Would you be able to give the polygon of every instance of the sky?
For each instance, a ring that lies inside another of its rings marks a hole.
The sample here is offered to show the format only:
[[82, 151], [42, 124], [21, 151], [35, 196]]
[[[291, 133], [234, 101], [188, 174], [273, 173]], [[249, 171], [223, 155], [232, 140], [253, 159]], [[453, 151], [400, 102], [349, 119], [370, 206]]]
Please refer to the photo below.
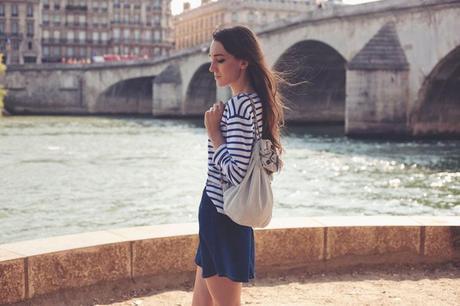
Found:
[[[191, 7], [194, 8], [198, 6], [201, 2], [201, 0], [172, 0], [171, 2], [171, 6], [172, 14], [174, 15], [178, 14], [182, 12], [183, 4], [185, 2], [189, 2], [191, 3]], [[369, 2], [378, 1], [380, 0], [343, 0], [343, 3], [348, 4], [357, 4]]]

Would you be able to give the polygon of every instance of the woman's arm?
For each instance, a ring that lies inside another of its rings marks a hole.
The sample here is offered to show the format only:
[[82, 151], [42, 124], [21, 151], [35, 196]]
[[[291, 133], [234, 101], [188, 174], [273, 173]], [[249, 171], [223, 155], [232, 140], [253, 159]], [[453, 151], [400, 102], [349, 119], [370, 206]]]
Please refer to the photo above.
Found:
[[[250, 103], [249, 100], [230, 100], [227, 104], [228, 109], [226, 117], [226, 137], [224, 138], [220, 130], [220, 125], [219, 114], [224, 113], [225, 104], [221, 104], [215, 105], [205, 116], [205, 120], [208, 131], [208, 135], [215, 151], [212, 157], [212, 162], [220, 168], [223, 175], [234, 185], [241, 183], [247, 171], [251, 156], [254, 139], [254, 124], [251, 116], [253, 112], [245, 112], [246, 107], [240, 107]], [[237, 110], [241, 111], [238, 114]]]

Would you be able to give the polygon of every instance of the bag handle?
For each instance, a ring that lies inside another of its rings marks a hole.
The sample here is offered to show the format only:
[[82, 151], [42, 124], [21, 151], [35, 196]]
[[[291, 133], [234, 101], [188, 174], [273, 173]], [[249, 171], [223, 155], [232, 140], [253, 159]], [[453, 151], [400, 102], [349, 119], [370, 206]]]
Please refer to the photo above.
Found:
[[257, 116], [256, 111], [255, 104], [253, 100], [250, 96], [251, 95], [247, 94], [246, 95], [250, 100], [254, 116], [253, 117], [253, 122], [255, 130], [255, 140], [261, 139], [260, 133], [257, 120]]

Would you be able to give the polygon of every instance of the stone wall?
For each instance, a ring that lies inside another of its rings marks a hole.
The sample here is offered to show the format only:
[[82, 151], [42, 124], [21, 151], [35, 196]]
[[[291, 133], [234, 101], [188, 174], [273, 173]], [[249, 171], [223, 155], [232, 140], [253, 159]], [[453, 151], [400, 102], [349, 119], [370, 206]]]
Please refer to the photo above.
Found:
[[[193, 282], [195, 269], [194, 258], [198, 241], [198, 225], [193, 223], [189, 224], [151, 226], [109, 230], [98, 232], [48, 238], [0, 245], [0, 304], [24, 301], [32, 301], [34, 305], [46, 305], [57, 299], [62, 304], [70, 304], [76, 296], [80, 298], [89, 292], [96, 294], [126, 290], [133, 287], [160, 288], [179, 286], [182, 282]], [[309, 273], [385, 265], [396, 265], [403, 264], [416, 265], [421, 263], [436, 264], [448, 262], [460, 262], [460, 219], [456, 217], [395, 217], [379, 216], [367, 217], [357, 216], [353, 217], [326, 217], [275, 219], [267, 228], [256, 230], [256, 275], [262, 276], [292, 269], [303, 270]]]

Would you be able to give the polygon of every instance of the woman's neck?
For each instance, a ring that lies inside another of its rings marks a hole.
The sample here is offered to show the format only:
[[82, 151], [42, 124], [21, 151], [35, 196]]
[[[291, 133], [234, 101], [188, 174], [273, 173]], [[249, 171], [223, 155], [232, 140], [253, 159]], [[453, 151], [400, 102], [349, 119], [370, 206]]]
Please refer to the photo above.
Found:
[[243, 93], [251, 93], [255, 92], [247, 78], [246, 74], [244, 74], [238, 81], [232, 84], [230, 84], [230, 87], [232, 92], [232, 96], [234, 96]]

